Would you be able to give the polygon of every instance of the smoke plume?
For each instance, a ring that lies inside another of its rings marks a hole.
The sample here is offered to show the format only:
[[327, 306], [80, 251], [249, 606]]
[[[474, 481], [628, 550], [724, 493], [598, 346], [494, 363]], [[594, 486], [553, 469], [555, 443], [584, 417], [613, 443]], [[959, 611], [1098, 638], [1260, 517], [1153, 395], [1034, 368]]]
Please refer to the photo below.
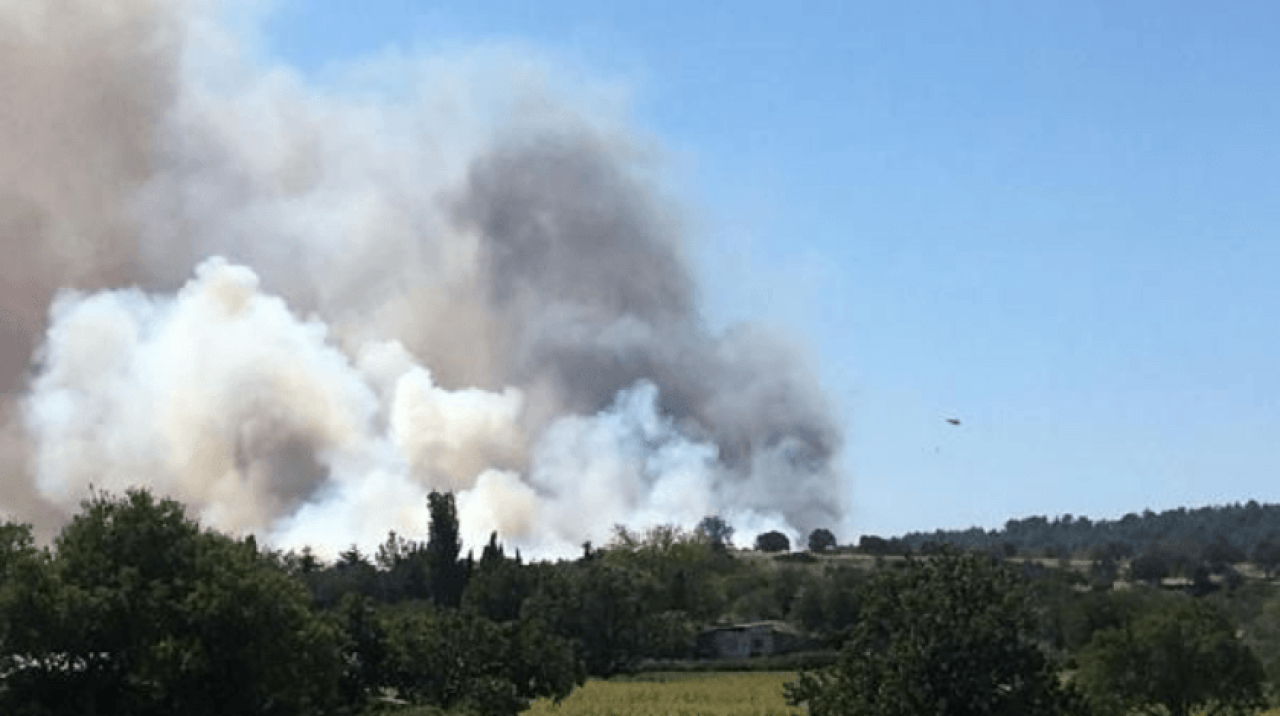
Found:
[[556, 66], [531, 52], [493, 46], [445, 56], [384, 55], [347, 65], [322, 84], [255, 56], [225, 17], [232, 7], [207, 0], [0, 0], [0, 190], [0, 422], [0, 509], [51, 533], [94, 487], [115, 491], [139, 484], [182, 500], [213, 526], [330, 553], [350, 543], [370, 546], [392, 529], [411, 535], [423, 532], [430, 489], [455, 491], [466, 538], [481, 542], [491, 529], [536, 554], [566, 553], [585, 540], [604, 541], [614, 524], [693, 523], [707, 514], [722, 513], [746, 535], [765, 528], [797, 533], [839, 523], [841, 486], [834, 465], [841, 434], [811, 373], [784, 343], [753, 325], [713, 334], [702, 321], [677, 206], [656, 192], [649, 150], [626, 128], [625, 114], [583, 88], [558, 86]]

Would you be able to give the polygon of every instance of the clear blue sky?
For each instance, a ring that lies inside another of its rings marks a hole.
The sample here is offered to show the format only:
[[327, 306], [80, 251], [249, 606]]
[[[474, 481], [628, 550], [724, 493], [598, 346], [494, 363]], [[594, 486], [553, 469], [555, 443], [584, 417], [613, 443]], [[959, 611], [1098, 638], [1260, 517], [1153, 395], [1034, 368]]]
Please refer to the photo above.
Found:
[[533, 46], [632, 90], [635, 125], [691, 160], [691, 180], [679, 192], [701, 217], [694, 227], [708, 315], [717, 326], [744, 319], [785, 324], [814, 351], [815, 366], [848, 428], [847, 466], [852, 514], [840, 538], [941, 527], [1000, 526], [1008, 517], [1065, 513], [1114, 518], [1130, 511], [1243, 500], [1280, 501], [1280, 7], [1275, 3], [1057, 2], [952, 3], [565, 1], [288, 0], [273, 16], [266, 33], [267, 52], [305, 73], [384, 49], [511, 41]]

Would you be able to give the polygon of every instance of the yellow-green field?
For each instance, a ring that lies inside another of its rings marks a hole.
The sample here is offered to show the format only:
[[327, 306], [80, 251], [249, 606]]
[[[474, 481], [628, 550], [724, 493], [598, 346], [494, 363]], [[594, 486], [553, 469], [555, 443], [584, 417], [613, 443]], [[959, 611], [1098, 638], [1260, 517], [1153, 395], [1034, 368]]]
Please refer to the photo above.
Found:
[[[546, 699], [538, 701], [522, 716], [793, 716], [804, 713], [801, 709], [788, 707], [783, 697], [782, 686], [794, 678], [794, 673], [746, 673], [662, 674], [644, 675], [635, 680], [589, 681], [557, 706]], [[1280, 708], [1263, 712], [1258, 716], [1280, 716]]]
[[800, 709], [787, 707], [783, 694], [783, 684], [793, 679], [793, 673], [719, 673], [650, 675], [641, 680], [589, 681], [558, 705], [545, 700], [536, 703], [524, 716], [789, 716], [802, 713]]

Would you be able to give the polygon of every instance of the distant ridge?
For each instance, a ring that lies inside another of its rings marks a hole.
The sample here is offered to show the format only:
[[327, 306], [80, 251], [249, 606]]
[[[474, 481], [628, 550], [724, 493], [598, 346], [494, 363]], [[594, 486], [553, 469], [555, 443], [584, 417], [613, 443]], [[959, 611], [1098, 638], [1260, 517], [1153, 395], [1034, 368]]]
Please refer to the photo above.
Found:
[[930, 533], [916, 532], [888, 539], [863, 537], [863, 546], [870, 543], [887, 552], [926, 552], [938, 545], [949, 544], [967, 550], [993, 550], [1029, 556], [1088, 558], [1095, 559], [1108, 554], [1119, 558], [1158, 550], [1199, 554], [1211, 547], [1243, 561], [1261, 545], [1266, 549], [1280, 543], [1280, 505], [1250, 502], [1167, 510], [1157, 513], [1150, 510], [1127, 514], [1116, 520], [1098, 520], [1066, 514], [1053, 518], [1038, 516], [1009, 520], [1002, 529], [937, 530]]

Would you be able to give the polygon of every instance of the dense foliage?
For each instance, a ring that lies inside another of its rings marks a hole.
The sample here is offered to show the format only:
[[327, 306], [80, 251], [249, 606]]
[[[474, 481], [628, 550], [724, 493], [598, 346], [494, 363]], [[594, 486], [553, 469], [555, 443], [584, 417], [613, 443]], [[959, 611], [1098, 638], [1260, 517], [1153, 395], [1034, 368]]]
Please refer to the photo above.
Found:
[[844, 646], [841, 660], [831, 668], [802, 673], [796, 683], [787, 687], [788, 700], [820, 716], [1006, 715], [1075, 713], [1080, 704], [1058, 678], [1058, 670], [1034, 639], [1034, 618], [1021, 581], [1013, 572], [985, 556], [945, 553], [933, 559], [907, 562], [904, 569], [881, 571], [860, 589], [861, 613]]
[[765, 552], [784, 552], [790, 550], [790, 540], [786, 535], [781, 532], [775, 531], [770, 531], [757, 536], [755, 543], [755, 548], [760, 551]]
[[[176, 503], [136, 490], [121, 497], [94, 496], [49, 547], [38, 546], [26, 526], [0, 523], [0, 713], [24, 716], [71, 714], [350, 714], [392, 711], [514, 715], [538, 699], [558, 701], [591, 676], [609, 676], [654, 667], [704, 669], [712, 626], [767, 621], [779, 623], [802, 652], [787, 667], [817, 668], [792, 690], [818, 713], [949, 713], [1062, 712], [1072, 704], [1068, 684], [1080, 687], [1097, 713], [1138, 708], [1174, 713], [1190, 704], [1221, 712], [1254, 706], [1280, 682], [1280, 590], [1266, 578], [1276, 542], [1264, 539], [1242, 554], [1229, 533], [1206, 541], [1194, 554], [1167, 543], [1143, 546], [1111, 541], [1093, 549], [1087, 564], [1024, 557], [1003, 543], [960, 555], [934, 541], [907, 559], [894, 555], [901, 542], [864, 536], [857, 551], [839, 547], [827, 529], [810, 532], [807, 552], [734, 550], [729, 524], [712, 515], [691, 531], [664, 525], [639, 533], [619, 528], [605, 546], [585, 545], [579, 559], [535, 563], [507, 554], [496, 533], [475, 553], [461, 542], [453, 495], [434, 493], [424, 508], [423, 540], [392, 534], [370, 555], [353, 546], [328, 562], [311, 553], [264, 553], [255, 543], [203, 529]], [[732, 662], [734, 669], [782, 662], [768, 658]]]
[[825, 552], [836, 547], [837, 543], [836, 537], [831, 531], [824, 528], [819, 528], [812, 531], [808, 540], [808, 547], [810, 552]]
[[534, 697], [564, 697], [583, 679], [573, 649], [563, 638], [549, 634], [540, 620], [498, 623], [468, 612], [407, 605], [378, 613], [375, 628], [381, 641], [378, 686], [393, 688], [401, 699], [448, 707], [462, 706], [483, 714], [515, 714], [525, 710]]
[[202, 529], [175, 503], [137, 490], [118, 500], [95, 496], [60, 534], [52, 552], [33, 550], [28, 537], [8, 526], [2, 603], [5, 617], [0, 712], [11, 714], [130, 714], [134, 716], [331, 713], [341, 705], [338, 685], [343, 675], [342, 632], [313, 611], [304, 586], [272, 566], [251, 540], [239, 541]]
[[1226, 614], [1213, 603], [1186, 597], [1132, 616], [1119, 625], [1095, 632], [1080, 658], [1079, 683], [1088, 691], [1099, 713], [1125, 714], [1133, 710], [1161, 707], [1171, 716], [1187, 716], [1193, 712], [1246, 714], [1256, 712], [1264, 703], [1262, 688], [1264, 676], [1260, 662], [1240, 639]]

